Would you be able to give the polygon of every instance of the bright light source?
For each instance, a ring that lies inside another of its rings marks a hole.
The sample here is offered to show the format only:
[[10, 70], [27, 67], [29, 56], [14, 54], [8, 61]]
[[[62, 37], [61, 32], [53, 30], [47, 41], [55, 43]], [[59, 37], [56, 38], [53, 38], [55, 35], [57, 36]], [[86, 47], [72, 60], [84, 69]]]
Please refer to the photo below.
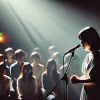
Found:
[[4, 33], [0, 33], [0, 43], [4, 43], [5, 39], [4, 35], [2, 34]]
[[2, 35], [1, 37], [0, 35], [0, 41], [4, 40], [3, 39]]
[[0, 42], [4, 43], [2, 42], [4, 42], [4, 37], [2, 36], [0, 36]]

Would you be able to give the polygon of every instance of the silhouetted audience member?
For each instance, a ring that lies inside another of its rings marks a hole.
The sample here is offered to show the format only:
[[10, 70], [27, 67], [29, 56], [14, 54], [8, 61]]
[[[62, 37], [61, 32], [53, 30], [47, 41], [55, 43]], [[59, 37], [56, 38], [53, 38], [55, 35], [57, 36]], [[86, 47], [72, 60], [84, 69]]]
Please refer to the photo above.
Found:
[[13, 82], [13, 87], [15, 90], [16, 92], [16, 82], [20, 74], [22, 67], [24, 63], [24, 59], [25, 53], [22, 49], [18, 49], [16, 50], [14, 55], [15, 55], [17, 61], [11, 65], [10, 70], [11, 78]]
[[37, 52], [39, 54], [40, 58], [41, 61], [42, 57], [41, 51], [39, 47], [35, 47], [37, 48], [34, 48], [33, 52]]
[[60, 73], [60, 68], [62, 64], [61, 65], [62, 58], [59, 52], [54, 52], [52, 56], [52, 59], [55, 60], [55, 61], [57, 65], [57, 69]]
[[40, 61], [39, 62], [44, 65], [46, 61], [46, 57], [44, 57], [44, 55], [42, 51], [39, 47], [37, 47], [33, 49], [33, 52], [37, 52], [38, 53], [40, 57]]
[[[5, 75], [7, 67], [6, 66], [2, 60], [1, 59], [0, 57], [0, 100], [9, 100], [10, 99], [9, 96], [11, 93], [12, 90], [13, 92], [12, 82], [10, 77]], [[1, 54], [0, 53], [0, 55], [1, 55]]]
[[40, 57], [38, 53], [36, 52], [32, 52], [30, 56], [31, 60], [32, 60], [32, 64], [31, 64], [33, 71], [33, 73], [36, 77], [37, 81], [38, 93], [40, 91], [41, 87], [41, 75], [44, 71], [44, 66], [43, 65], [39, 63], [40, 59]]
[[[5, 59], [5, 56], [2, 54], [0, 54], [0, 62], [4, 62], [2, 63], [6, 64]], [[6, 65], [6, 73], [9, 72], [9, 67]]]
[[70, 81], [74, 84], [79, 83], [84, 83], [81, 93], [80, 100], [99, 100], [100, 98], [100, 77], [99, 79], [100, 73], [100, 50], [99, 52], [100, 48], [100, 38], [96, 30], [92, 27], [86, 27], [82, 29], [79, 33], [78, 38], [80, 39], [82, 47], [87, 51], [89, 51], [89, 53], [87, 54], [83, 63], [82, 69], [83, 75], [80, 77], [79, 77], [75, 75], [71, 76], [71, 77]]
[[48, 51], [49, 55], [49, 59], [51, 59], [53, 55], [54, 52], [57, 52], [56, 47], [52, 45], [53, 46], [49, 46]]
[[34, 97], [37, 92], [37, 82], [36, 78], [33, 74], [32, 67], [29, 63], [27, 63], [23, 65], [20, 76], [17, 81], [17, 85], [19, 97], [22, 99], [20, 100], [34, 100], [35, 97]]
[[[46, 66], [46, 70], [45, 71], [42, 75], [41, 79], [42, 83], [42, 87], [45, 91], [45, 94], [49, 92], [55, 85], [60, 79], [60, 73], [57, 72], [57, 66], [55, 61], [51, 59], [50, 58], [47, 62]], [[62, 87], [60, 83], [52, 92], [47, 98], [48, 98], [48, 100], [50, 99], [51, 100], [50, 98], [54, 99], [54, 98], [58, 100], [62, 100], [62, 95], [63, 97], [62, 92]]]
[[15, 63], [17, 61], [13, 59], [15, 58], [13, 57], [14, 53], [14, 50], [10, 47], [9, 47], [5, 49], [5, 53], [7, 58], [5, 61], [5, 62], [8, 67], [7, 72], [6, 70], [6, 75], [9, 76], [10, 76], [10, 68], [11, 64]]

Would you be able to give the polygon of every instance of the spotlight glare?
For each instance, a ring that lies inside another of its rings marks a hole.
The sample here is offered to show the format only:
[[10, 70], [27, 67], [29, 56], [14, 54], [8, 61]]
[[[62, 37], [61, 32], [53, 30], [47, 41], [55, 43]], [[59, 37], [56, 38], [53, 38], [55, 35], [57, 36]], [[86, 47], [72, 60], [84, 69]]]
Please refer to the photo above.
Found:
[[0, 41], [4, 40], [3, 39], [3, 37], [0, 37]]
[[4, 43], [5, 42], [5, 38], [3, 34], [4, 33], [0, 33], [0, 43]]

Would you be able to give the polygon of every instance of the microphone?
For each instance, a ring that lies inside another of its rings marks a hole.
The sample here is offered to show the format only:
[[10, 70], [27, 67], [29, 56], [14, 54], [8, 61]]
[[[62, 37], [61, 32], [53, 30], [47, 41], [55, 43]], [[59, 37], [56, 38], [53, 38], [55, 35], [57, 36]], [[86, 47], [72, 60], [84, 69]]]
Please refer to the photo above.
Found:
[[79, 44], [73, 48], [64, 54], [65, 56], [68, 52], [69, 53], [74, 51], [80, 47], [82, 46]]

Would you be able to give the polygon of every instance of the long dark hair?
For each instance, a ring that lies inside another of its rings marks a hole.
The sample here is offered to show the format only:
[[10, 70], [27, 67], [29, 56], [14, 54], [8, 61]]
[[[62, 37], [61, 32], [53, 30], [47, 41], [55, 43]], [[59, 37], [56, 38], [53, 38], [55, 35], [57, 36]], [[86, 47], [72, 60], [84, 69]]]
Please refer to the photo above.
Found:
[[79, 33], [78, 37], [79, 39], [84, 41], [85, 42], [86, 42], [90, 45], [92, 50], [100, 50], [100, 38], [97, 31], [92, 27], [86, 27], [82, 29]]
[[21, 76], [24, 81], [25, 77], [24, 68], [28, 67], [28, 69], [31, 69], [31, 73], [29, 74], [28, 79], [29, 81], [32, 80], [32, 79], [34, 75], [33, 74], [32, 67], [29, 63], [25, 63], [22, 67], [21, 73], [20, 76], [20, 78]]
[[52, 69], [53, 73], [52, 71], [53, 75], [52, 73], [53, 77], [53, 79], [57, 79], [58, 76], [57, 67], [55, 60], [51, 59], [49, 59], [46, 64], [46, 70], [45, 71], [48, 76], [50, 72], [49, 70], [50, 70], [49, 66], [50, 68], [53, 64], [55, 66], [53, 70]]

